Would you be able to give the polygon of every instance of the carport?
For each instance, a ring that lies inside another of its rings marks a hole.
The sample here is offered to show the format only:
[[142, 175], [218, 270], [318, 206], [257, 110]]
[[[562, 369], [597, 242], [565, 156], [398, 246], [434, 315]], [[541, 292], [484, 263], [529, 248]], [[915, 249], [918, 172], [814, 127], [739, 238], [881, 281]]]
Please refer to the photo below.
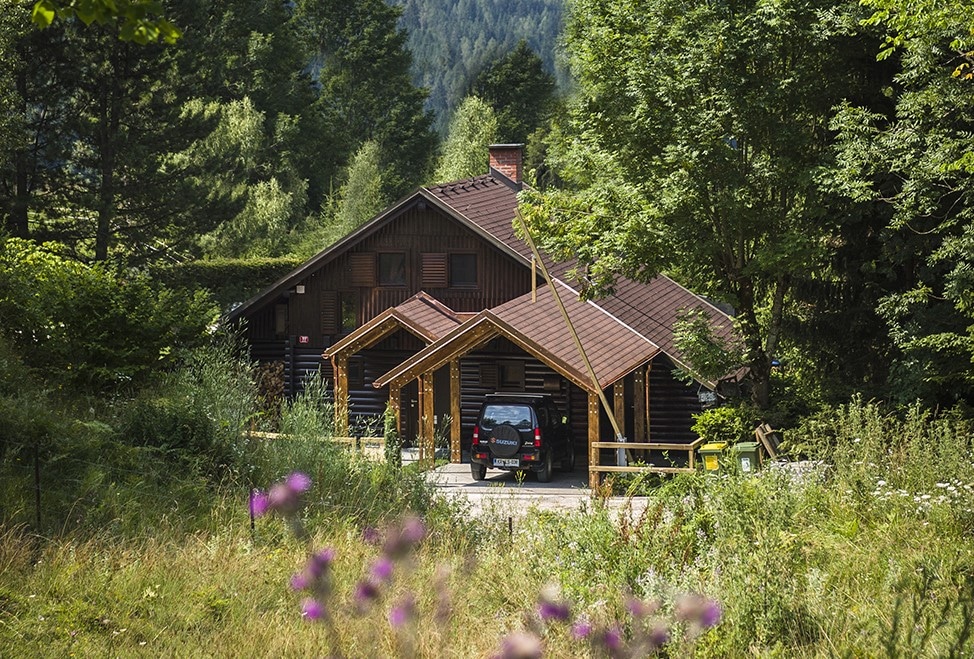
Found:
[[[657, 345], [593, 303], [579, 300], [575, 290], [555, 278], [553, 285], [560, 287], [562, 302], [586, 354], [601, 392], [596, 390], [549, 286], [476, 314], [374, 381], [374, 388], [389, 387], [389, 401], [399, 423], [400, 390], [409, 383], [417, 380], [420, 400], [419, 440], [427, 443], [430, 455], [434, 434], [434, 373], [445, 365], [450, 364], [449, 395], [455, 419], [459, 419], [461, 392], [459, 360], [497, 337], [503, 337], [562, 376], [587, 394], [587, 441], [591, 485], [597, 483], [598, 472], [610, 469], [600, 465], [600, 392], [613, 402], [613, 415], [618, 426], [633, 428], [632, 442], [644, 443], [649, 441], [649, 396], [647, 366], [661, 351]], [[460, 423], [454, 423], [451, 429], [451, 461], [460, 460]], [[627, 388], [624, 381], [630, 374], [632, 384]], [[632, 420], [627, 419], [627, 409], [632, 409]]]

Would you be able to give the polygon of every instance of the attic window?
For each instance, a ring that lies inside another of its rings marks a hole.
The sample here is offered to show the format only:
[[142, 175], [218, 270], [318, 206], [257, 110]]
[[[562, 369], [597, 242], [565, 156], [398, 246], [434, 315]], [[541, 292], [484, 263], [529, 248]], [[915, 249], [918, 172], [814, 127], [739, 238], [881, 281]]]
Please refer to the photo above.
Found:
[[378, 281], [380, 286], [406, 286], [405, 263], [405, 253], [399, 252], [392, 253], [382, 253], [378, 255]]
[[455, 253], [450, 255], [450, 269], [449, 267], [450, 286], [454, 288], [476, 288], [478, 284], [477, 254], [473, 253]]

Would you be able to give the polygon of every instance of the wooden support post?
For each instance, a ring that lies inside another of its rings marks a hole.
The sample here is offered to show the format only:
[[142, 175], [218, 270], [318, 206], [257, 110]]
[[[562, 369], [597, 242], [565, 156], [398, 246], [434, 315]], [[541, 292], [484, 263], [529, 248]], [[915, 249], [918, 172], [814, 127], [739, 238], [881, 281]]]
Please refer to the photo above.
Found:
[[588, 397], [588, 433], [589, 455], [589, 485], [590, 489], [595, 490], [599, 484], [599, 473], [592, 468], [599, 466], [599, 450], [594, 444], [599, 441], [600, 437], [599, 423], [600, 399], [598, 395], [594, 393], [590, 393]]
[[421, 462], [431, 466], [434, 461], [435, 442], [434, 405], [433, 372], [426, 372], [420, 379], [420, 420], [419, 439], [421, 448], [420, 453]]
[[[645, 403], [646, 425], [646, 442], [652, 442], [651, 395], [651, 381], [652, 361], [647, 366], [645, 380]], [[661, 438], [662, 440], [666, 438]]]
[[462, 460], [461, 449], [461, 384], [460, 365], [458, 360], [451, 360], [450, 365], [451, 437], [451, 446], [450, 459], [452, 463], [460, 463]]
[[349, 427], [349, 402], [348, 379], [348, 358], [346, 353], [334, 356], [332, 362], [335, 382], [334, 391], [335, 436], [347, 436]]
[[[643, 443], [649, 441], [646, 431], [646, 424], [647, 420], [646, 415], [645, 380], [645, 373], [641, 367], [633, 372], [633, 405], [634, 425], [633, 440], [638, 443]], [[649, 455], [642, 455], [643, 459], [648, 462]], [[647, 453], [643, 451], [639, 453]]]
[[401, 419], [401, 387], [391, 384], [389, 385], [389, 404], [393, 414], [395, 431], [398, 436], [401, 436], [402, 432]]
[[[616, 425], [624, 435], [626, 426], [625, 393], [624, 379], [615, 383], [613, 387], [613, 409]], [[619, 448], [617, 451], [617, 466], [628, 466], [626, 449]], [[624, 441], [624, 437], [616, 440], [619, 441]]]

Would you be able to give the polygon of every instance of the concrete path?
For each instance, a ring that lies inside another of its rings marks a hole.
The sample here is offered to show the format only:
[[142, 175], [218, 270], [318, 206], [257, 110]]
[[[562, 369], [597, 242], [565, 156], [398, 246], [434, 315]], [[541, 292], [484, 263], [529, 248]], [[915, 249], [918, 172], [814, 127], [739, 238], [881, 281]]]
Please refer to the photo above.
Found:
[[[520, 483], [513, 472], [488, 470], [486, 480], [474, 481], [471, 475], [470, 465], [466, 463], [456, 464], [451, 462], [428, 473], [428, 478], [445, 497], [463, 499], [470, 503], [472, 512], [494, 513], [506, 517], [517, 517], [532, 509], [546, 511], [590, 510], [592, 503], [591, 491], [587, 484], [587, 471], [577, 470], [572, 473], [554, 473], [550, 483], [539, 483], [535, 475], [528, 473]], [[619, 511], [627, 509], [627, 500], [622, 497], [611, 497], [608, 503], [610, 509]], [[631, 505], [634, 513], [639, 514], [645, 506], [645, 499], [633, 499]]]

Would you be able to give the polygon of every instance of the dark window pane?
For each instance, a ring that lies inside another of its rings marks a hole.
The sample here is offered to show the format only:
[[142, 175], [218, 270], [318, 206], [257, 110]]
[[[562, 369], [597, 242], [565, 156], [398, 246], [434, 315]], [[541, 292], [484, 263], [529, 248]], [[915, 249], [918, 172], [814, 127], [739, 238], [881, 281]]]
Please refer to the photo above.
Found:
[[471, 288], [476, 287], [478, 283], [477, 262], [477, 254], [450, 254], [450, 286]]
[[357, 293], [352, 293], [342, 292], [340, 302], [341, 302], [340, 333], [349, 333], [357, 327]]
[[378, 273], [380, 286], [404, 286], [406, 283], [405, 270], [405, 253], [384, 253], [378, 255]]

